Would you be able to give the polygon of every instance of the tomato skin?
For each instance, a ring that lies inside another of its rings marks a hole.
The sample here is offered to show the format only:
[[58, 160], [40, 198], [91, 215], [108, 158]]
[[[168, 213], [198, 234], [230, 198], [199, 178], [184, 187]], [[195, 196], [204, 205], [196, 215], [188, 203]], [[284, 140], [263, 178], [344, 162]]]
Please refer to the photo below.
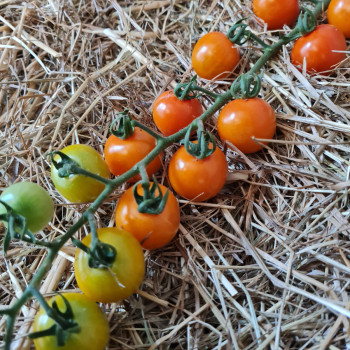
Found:
[[[112, 135], [107, 139], [104, 150], [104, 157], [111, 173], [116, 176], [120, 176], [129, 170], [137, 163], [145, 157], [153, 150], [156, 145], [156, 141], [155, 138], [145, 131], [135, 126], [134, 132], [131, 136], [124, 140]], [[162, 154], [154, 159], [146, 168], [148, 175], [151, 176], [158, 171], [161, 165]], [[136, 175], [128, 181], [135, 182], [141, 179], [140, 175]]]
[[333, 52], [333, 50], [340, 51], [346, 51], [346, 43], [344, 35], [338, 29], [331, 25], [327, 24], [323, 24], [316, 27], [314, 31], [304, 36], [297, 39], [291, 52], [291, 57], [292, 63], [296, 66], [302, 66], [305, 57], [308, 73], [330, 71], [333, 66], [345, 59], [345, 52]]
[[297, 19], [299, 15], [300, 11], [298, 0], [253, 0], [253, 11], [255, 15], [261, 19], [267, 24], [267, 28], [271, 30], [278, 29], [282, 29], [284, 25], [291, 26]]
[[[71, 175], [67, 177], [59, 177], [57, 169], [51, 163], [51, 174], [52, 180], [56, 188], [61, 195], [71, 202], [81, 203], [94, 201], [106, 186], [98, 181], [83, 175]], [[66, 147], [61, 152], [65, 154], [78, 163], [80, 167], [105, 178], [109, 178], [111, 176], [107, 165], [99, 153], [91, 147], [86, 145], [77, 144]], [[53, 158], [59, 162], [61, 158], [57, 155]]]
[[[116, 226], [129, 232], [134, 235], [139, 242], [142, 243], [142, 247], [146, 249], [156, 249], [164, 246], [170, 242], [176, 234], [178, 230], [180, 222], [180, 211], [178, 203], [173, 193], [169, 190], [169, 195], [164, 210], [159, 214], [155, 215], [151, 214], [139, 213], [137, 209], [137, 204], [133, 195], [133, 189], [129, 188], [122, 196], [117, 204], [116, 213]], [[144, 190], [140, 184], [138, 186], [138, 193], [142, 195]], [[165, 194], [167, 189], [165, 186], [159, 185], [163, 194]]]
[[346, 38], [350, 38], [350, 0], [332, 0], [329, 5], [327, 13], [328, 23], [335, 26], [337, 28], [343, 33]]
[[172, 187], [178, 194], [187, 199], [196, 201], [205, 201], [217, 195], [224, 185], [226, 180], [227, 170], [228, 168], [226, 158], [223, 152], [218, 148], [209, 156], [203, 159], [198, 159], [186, 152], [185, 146], [181, 146], [173, 156], [170, 162], [168, 171], [169, 179]]
[[222, 79], [229, 76], [238, 63], [240, 58], [240, 54], [234, 44], [221, 32], [210, 32], [201, 37], [194, 47], [192, 54], [192, 64], [193, 68], [199, 77], [210, 80], [215, 79]]
[[[54, 207], [52, 199], [48, 193], [40, 186], [35, 183], [27, 182], [20, 182], [10, 186], [3, 191], [0, 197], [1, 200], [7, 204], [20, 215], [26, 218], [27, 228], [33, 233], [34, 233], [43, 229], [53, 217]], [[0, 215], [6, 213], [7, 209], [0, 203]], [[6, 227], [7, 223], [5, 223]]]
[[[64, 346], [58, 346], [57, 341], [55, 336], [47, 336], [34, 339], [34, 342], [36, 350], [103, 350], [107, 344], [109, 336], [109, 328], [107, 319], [96, 303], [90, 300], [84, 295], [76, 293], [65, 293], [64, 296], [70, 304], [73, 313], [74, 319], [80, 326], [80, 333], [70, 333]], [[36, 332], [45, 330], [51, 327], [55, 322], [48, 316], [43, 308], [40, 309], [35, 318], [33, 325], [33, 331]], [[48, 301], [49, 305], [52, 305], [53, 301], [56, 301], [60, 310], [64, 312], [66, 310], [64, 302], [61, 297], [57, 295], [52, 298]]]
[[276, 119], [274, 111], [270, 105], [265, 101], [259, 98], [253, 98], [249, 99], [239, 99], [229, 102], [222, 110], [219, 115], [217, 123], [217, 127], [220, 138], [223, 142], [227, 141], [235, 146], [245, 154], [256, 152], [263, 148], [261, 145], [252, 140], [252, 137], [270, 139], [274, 136], [276, 128]]
[[173, 91], [164, 91], [155, 101], [153, 105], [153, 119], [157, 127], [165, 136], [169, 136], [188, 126], [191, 122], [203, 113], [203, 109], [198, 99], [182, 100], [178, 99], [174, 94]]
[[[135, 293], [143, 279], [145, 271], [144, 257], [142, 248], [138, 241], [128, 232], [113, 227], [111, 228], [101, 228], [97, 231], [100, 241], [111, 245], [117, 250], [116, 258], [110, 269], [94, 268], [90, 268], [88, 262], [88, 255], [80, 249], [77, 249], [75, 257], [74, 265], [76, 280], [80, 289], [90, 299], [99, 302], [107, 303], [120, 301]], [[90, 246], [91, 242], [91, 233], [82, 240], [85, 245]], [[118, 280], [124, 287], [120, 286], [117, 282]]]

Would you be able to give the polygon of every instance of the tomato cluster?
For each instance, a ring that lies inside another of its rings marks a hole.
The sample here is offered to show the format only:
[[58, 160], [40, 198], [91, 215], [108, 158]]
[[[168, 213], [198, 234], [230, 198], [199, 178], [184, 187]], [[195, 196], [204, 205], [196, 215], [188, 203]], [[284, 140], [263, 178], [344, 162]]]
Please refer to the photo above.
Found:
[[[143, 249], [157, 249], [165, 246], [176, 236], [180, 223], [180, 209], [176, 196], [166, 187], [153, 182], [148, 185], [156, 190], [148, 192], [144, 173], [151, 176], [159, 170], [162, 164], [162, 152], [148, 164], [143, 174], [131, 177], [130, 182], [140, 181], [125, 191], [117, 203], [115, 214], [116, 227], [101, 228], [83, 238], [76, 252], [74, 266], [77, 283], [84, 295], [66, 293], [65, 297], [71, 306], [74, 318], [81, 328], [79, 336], [70, 333], [64, 346], [59, 349], [79, 349], [83, 348], [104, 349], [108, 338], [108, 323], [95, 302], [116, 302], [124, 299], [135, 293], [142, 282], [145, 271]], [[157, 146], [157, 136], [135, 126], [130, 136], [123, 139], [111, 134], [104, 147], [104, 160], [96, 150], [86, 145], [70, 145], [54, 155], [51, 170], [52, 180], [58, 192], [69, 201], [79, 203], [95, 201], [103, 191], [110, 178], [110, 173], [117, 177], [132, 169]], [[224, 152], [210, 140], [205, 143], [195, 141], [191, 144], [207, 148], [210, 152], [204, 158], [190, 152], [191, 148], [187, 142], [174, 153], [168, 167], [168, 179], [171, 186], [178, 195], [190, 201], [205, 201], [214, 197], [221, 191], [225, 183], [228, 166]], [[259, 97], [243, 98], [232, 100], [221, 110], [217, 119], [217, 132], [222, 142], [234, 150], [246, 154], [260, 151], [274, 135], [276, 130], [276, 118], [273, 108], [265, 101]], [[301, 69], [305, 64], [307, 73], [322, 72], [326, 74], [345, 58], [346, 43], [344, 36], [350, 37], [349, 19], [350, 13], [349, 0], [332, 0], [328, 12], [329, 24], [318, 25], [314, 31], [296, 40], [291, 53], [291, 61]], [[218, 31], [203, 35], [195, 45], [192, 54], [192, 67], [200, 78], [211, 80], [228, 78], [239, 62], [240, 54], [228, 37]], [[53, 202], [47, 192], [37, 185], [25, 182], [12, 185], [0, 195], [0, 215], [6, 214], [9, 208], [25, 219], [27, 229], [34, 233], [44, 228], [53, 215]], [[168, 137], [187, 127], [202, 115], [203, 108], [199, 100], [192, 95], [190, 99], [179, 100], [172, 91], [165, 91], [153, 103], [153, 118], [155, 125], [164, 136]], [[280, 29], [285, 25], [292, 26], [301, 11], [297, 0], [253, 0], [253, 12], [267, 24], [267, 29]], [[97, 265], [92, 262], [96, 248], [96, 241], [109, 247], [115, 254], [111, 263]], [[34, 321], [34, 331], [43, 331], [54, 325], [54, 320], [41, 308]], [[58, 349], [54, 336], [44, 336], [35, 340], [36, 349]], [[81, 171], [64, 174], [66, 157]], [[147, 204], [157, 202], [164, 203], [159, 212], [147, 212]], [[64, 308], [63, 298], [55, 297], [48, 304]], [[92, 335], [87, 319], [94, 319], [97, 337]], [[146, 211], [140, 210], [143, 203]]]

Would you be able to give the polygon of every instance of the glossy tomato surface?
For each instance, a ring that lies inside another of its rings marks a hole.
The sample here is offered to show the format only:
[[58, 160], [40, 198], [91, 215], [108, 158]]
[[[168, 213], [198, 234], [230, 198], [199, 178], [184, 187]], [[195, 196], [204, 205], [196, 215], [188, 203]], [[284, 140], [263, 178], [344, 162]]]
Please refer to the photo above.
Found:
[[220, 32], [210, 32], [201, 37], [194, 47], [192, 54], [192, 64], [193, 68], [199, 77], [210, 80], [215, 79], [223, 79], [230, 75], [238, 63], [240, 58], [240, 54], [235, 46], [226, 36], [226, 35]]
[[[107, 319], [96, 303], [90, 300], [84, 295], [76, 293], [65, 293], [64, 296], [69, 303], [72, 309], [74, 320], [80, 327], [80, 333], [70, 333], [64, 346], [58, 346], [57, 341], [55, 336], [47, 336], [34, 339], [34, 342], [36, 350], [104, 350], [107, 344], [109, 336], [109, 328]], [[33, 331], [36, 332], [48, 329], [56, 323], [46, 313], [41, 307], [35, 318], [33, 325]], [[62, 313], [67, 309], [61, 296], [55, 296], [48, 301], [50, 306], [55, 300]]]
[[264, 21], [267, 25], [268, 29], [272, 30], [277, 29], [281, 29], [285, 25], [291, 26], [297, 19], [299, 15], [300, 11], [298, 0], [253, 0], [253, 11], [255, 15]]
[[[135, 293], [144, 278], [145, 267], [143, 251], [141, 246], [134, 236], [128, 232], [113, 227], [111, 228], [100, 228], [97, 233], [100, 240], [113, 246], [116, 251], [116, 259], [110, 268], [89, 268], [89, 255], [77, 248], [74, 265], [75, 274], [78, 285], [82, 292], [90, 299], [99, 302], [107, 303], [120, 301]], [[85, 245], [90, 246], [91, 242], [91, 233], [82, 240]]]
[[263, 147], [252, 139], [252, 137], [267, 139], [270, 139], [274, 136], [276, 128], [276, 121], [275, 114], [271, 106], [265, 101], [259, 98], [252, 98], [250, 99], [239, 99], [229, 102], [222, 110], [219, 115], [217, 123], [217, 127], [220, 137], [223, 142], [228, 142], [228, 146], [232, 144], [244, 153], [252, 153], [261, 150]]
[[176, 97], [172, 91], [166, 91], [159, 96], [155, 101], [153, 107], [153, 119], [158, 129], [166, 136], [172, 135], [173, 134], [189, 125], [192, 121], [198, 117], [203, 113], [203, 109], [198, 99], [181, 100]]
[[[164, 209], [161, 213], [156, 215], [143, 213], [138, 212], [138, 207], [133, 194], [133, 189], [129, 188], [122, 196], [117, 204], [116, 213], [116, 225], [120, 228], [132, 233], [145, 249], [156, 249], [164, 246], [170, 242], [176, 234], [180, 223], [180, 211], [178, 203], [175, 197], [171, 191], [169, 191], [169, 195]], [[138, 192], [141, 196], [143, 193], [143, 189], [141, 185], [138, 185]], [[159, 185], [163, 194], [165, 194], [167, 189], [165, 186]]]
[[[345, 59], [346, 41], [344, 36], [340, 30], [333, 26], [328, 24], [324, 24], [316, 27], [314, 31], [296, 40], [291, 53], [291, 59], [293, 64], [299, 67], [303, 67], [304, 58], [306, 62], [306, 68], [308, 73], [319, 72], [325, 72], [330, 70], [344, 59]], [[341, 52], [334, 52], [336, 51], [343, 51]]]
[[[0, 197], [0, 200], [4, 202], [8, 205], [18, 214], [26, 218], [27, 228], [33, 233], [34, 233], [44, 228], [53, 217], [54, 207], [52, 199], [48, 193], [40, 186], [34, 183], [28, 182], [20, 182], [10, 186], [3, 191]], [[0, 215], [6, 213], [7, 209], [0, 202]]]
[[335, 26], [337, 28], [343, 33], [346, 38], [350, 38], [350, 0], [332, 0], [329, 5], [327, 13], [328, 23]]
[[[124, 140], [112, 135], [107, 139], [104, 150], [104, 156], [109, 169], [114, 176], [119, 176], [131, 169], [134, 165], [140, 161], [150, 153], [156, 145], [156, 141], [155, 138], [145, 131], [135, 126], [134, 132], [131, 136]], [[160, 169], [161, 163], [162, 155], [158, 155], [146, 168], [148, 175], [151, 176]], [[135, 182], [140, 180], [140, 176], [138, 175], [130, 179], [130, 182]]]
[[195, 201], [204, 201], [216, 196], [225, 184], [227, 172], [227, 167], [228, 169], [226, 158], [222, 151], [217, 147], [211, 155], [203, 159], [198, 159], [187, 152], [183, 145], [173, 156], [170, 162], [168, 171], [170, 184], [176, 192], [181, 196], [187, 199]]
[[[98, 181], [83, 175], [71, 175], [67, 177], [59, 177], [57, 169], [51, 163], [51, 175], [53, 183], [60, 194], [68, 200], [72, 202], [76, 202], [80, 203], [85, 202], [89, 202], [95, 200], [105, 187], [105, 185]], [[109, 178], [110, 174], [107, 164], [96, 150], [89, 146], [78, 144], [69, 146], [63, 149], [62, 152], [78, 163], [80, 167], [102, 177]], [[59, 163], [60, 158], [57, 154], [54, 159]]]

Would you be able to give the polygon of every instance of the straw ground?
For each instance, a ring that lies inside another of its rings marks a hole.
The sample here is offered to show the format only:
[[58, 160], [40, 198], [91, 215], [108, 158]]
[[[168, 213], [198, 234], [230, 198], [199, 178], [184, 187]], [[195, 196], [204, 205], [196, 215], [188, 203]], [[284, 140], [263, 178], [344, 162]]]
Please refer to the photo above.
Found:
[[[145, 253], [147, 272], [138, 294], [119, 304], [102, 305], [111, 325], [110, 349], [348, 349], [350, 306], [349, 296], [350, 270], [349, 218], [350, 88], [349, 59], [343, 61], [331, 76], [305, 76], [290, 64], [289, 45], [265, 66], [261, 96], [271, 104], [277, 113], [278, 130], [274, 140], [261, 152], [248, 156], [225, 149], [230, 168], [227, 182], [220, 194], [208, 203], [193, 203], [180, 199], [182, 217], [180, 230], [175, 240], [164, 249]], [[75, 143], [89, 144], [101, 152], [109, 134], [108, 127], [117, 112], [129, 107], [133, 117], [154, 128], [151, 113], [152, 102], [160, 93], [190, 79], [193, 75], [190, 59], [193, 45], [201, 35], [212, 30], [226, 31], [238, 19], [245, 18], [254, 32], [270, 44], [278, 39], [278, 32], [269, 32], [260, 27], [250, 8], [250, 1], [195, 1], [37, 0], [28, 1], [2, 0], [0, 6], [0, 184], [2, 189], [15, 181], [36, 181], [51, 194], [55, 202], [55, 218], [38, 237], [52, 240], [67, 230], [87, 206], [68, 203], [57, 193], [50, 179], [47, 153]], [[45, 257], [46, 251], [21, 242], [13, 242], [6, 257], [1, 256], [0, 287], [1, 305], [11, 305], [22, 292]], [[41, 292], [49, 296], [55, 291], [78, 291], [72, 265], [75, 248], [69, 243], [60, 252], [41, 287]], [[233, 79], [252, 65], [262, 52], [256, 44], [248, 43], [241, 47], [242, 61], [229, 81], [210, 83], [199, 80], [198, 84], [219, 92], [226, 91]], [[32, 345], [26, 337], [39, 304], [33, 301], [24, 306], [16, 324], [14, 349], [30, 349]], [[115, 205], [124, 189], [124, 185], [106, 201], [96, 214], [98, 226], [113, 226]], [[177, 145], [165, 151], [163, 172], [158, 173], [158, 181], [167, 184], [166, 167]], [[205, 124], [215, 135], [215, 115]], [[205, 107], [213, 103], [210, 98], [202, 97], [201, 101]], [[78, 233], [79, 238], [89, 233], [87, 226]], [[5, 319], [0, 320], [0, 334], [4, 332]]]

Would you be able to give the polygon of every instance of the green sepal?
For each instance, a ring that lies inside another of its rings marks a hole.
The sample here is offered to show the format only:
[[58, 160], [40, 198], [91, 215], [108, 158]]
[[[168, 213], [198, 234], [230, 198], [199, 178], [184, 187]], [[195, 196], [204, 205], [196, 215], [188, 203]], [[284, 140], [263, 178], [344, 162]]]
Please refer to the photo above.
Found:
[[[136, 201], [138, 205], [138, 212], [148, 214], [158, 215], [163, 211], [167, 201], [169, 193], [168, 189], [164, 195], [163, 194], [159, 185], [154, 176], [153, 181], [151, 187], [149, 182], [146, 182], [142, 180], [136, 183], [133, 188], [133, 194]], [[140, 195], [137, 190], [139, 184], [141, 184], [144, 190], [144, 194]], [[156, 195], [156, 191], [158, 191], [158, 195]]]
[[111, 267], [115, 260], [117, 255], [117, 251], [112, 245], [98, 241], [94, 249], [92, 249], [87, 246], [80, 241], [72, 237], [71, 239], [74, 245], [78, 248], [84, 251], [89, 256], [88, 263], [90, 268], [102, 268]]
[[[60, 151], [54, 151], [50, 153], [49, 152], [49, 156], [51, 161], [54, 166], [58, 171], [59, 178], [60, 177], [69, 177], [67, 176], [72, 175], [76, 174], [75, 168], [79, 168], [79, 164], [64, 153]], [[54, 158], [55, 155], [59, 155], [61, 159], [58, 163]]]
[[112, 245], [98, 241], [94, 249], [90, 249], [89, 257], [88, 262], [90, 268], [102, 268], [111, 267], [112, 265], [115, 261], [117, 255], [117, 251], [116, 250]]
[[128, 113], [129, 109], [125, 109], [125, 110], [117, 114], [117, 115], [116, 119], [114, 119], [110, 126], [110, 132], [115, 136], [123, 140], [124, 140], [130, 137], [134, 132], [134, 122], [131, 118]]
[[178, 83], [174, 89], [174, 95], [180, 100], [187, 100], [194, 99], [199, 97], [199, 94], [195, 94], [194, 91], [195, 91], [197, 87], [195, 84], [198, 75], [194, 75], [190, 81], [191, 82], [185, 83]]
[[244, 74], [237, 78], [232, 84], [230, 88], [231, 96], [237, 99], [238, 98], [252, 98], [256, 97], [259, 93], [261, 88], [261, 76], [258, 75], [254, 73], [252, 74]]
[[239, 20], [234, 24], [234, 25], [230, 27], [226, 35], [229, 40], [233, 43], [237, 44], [238, 45], [242, 45], [248, 41], [250, 39], [251, 33], [249, 30], [245, 30], [248, 25], [242, 22], [248, 18], [244, 18]]
[[6, 230], [5, 236], [3, 242], [3, 246], [4, 254], [6, 254], [10, 243], [12, 239], [17, 239], [24, 240], [26, 237], [30, 242], [35, 243], [35, 238], [33, 234], [27, 228], [26, 218], [19, 214], [14, 211], [7, 203], [0, 200], [0, 202], [6, 209], [8, 213], [0, 215], [0, 221], [4, 221], [8, 223]]
[[[216, 143], [214, 138], [212, 134], [208, 131], [204, 129], [202, 121], [198, 121], [197, 138], [197, 143], [190, 142], [191, 131], [192, 133], [193, 124], [187, 131], [184, 139], [179, 142], [184, 145], [187, 152], [194, 157], [198, 159], [203, 159], [209, 156], [215, 152], [216, 148]], [[212, 144], [212, 148], [209, 147], [210, 144]]]

